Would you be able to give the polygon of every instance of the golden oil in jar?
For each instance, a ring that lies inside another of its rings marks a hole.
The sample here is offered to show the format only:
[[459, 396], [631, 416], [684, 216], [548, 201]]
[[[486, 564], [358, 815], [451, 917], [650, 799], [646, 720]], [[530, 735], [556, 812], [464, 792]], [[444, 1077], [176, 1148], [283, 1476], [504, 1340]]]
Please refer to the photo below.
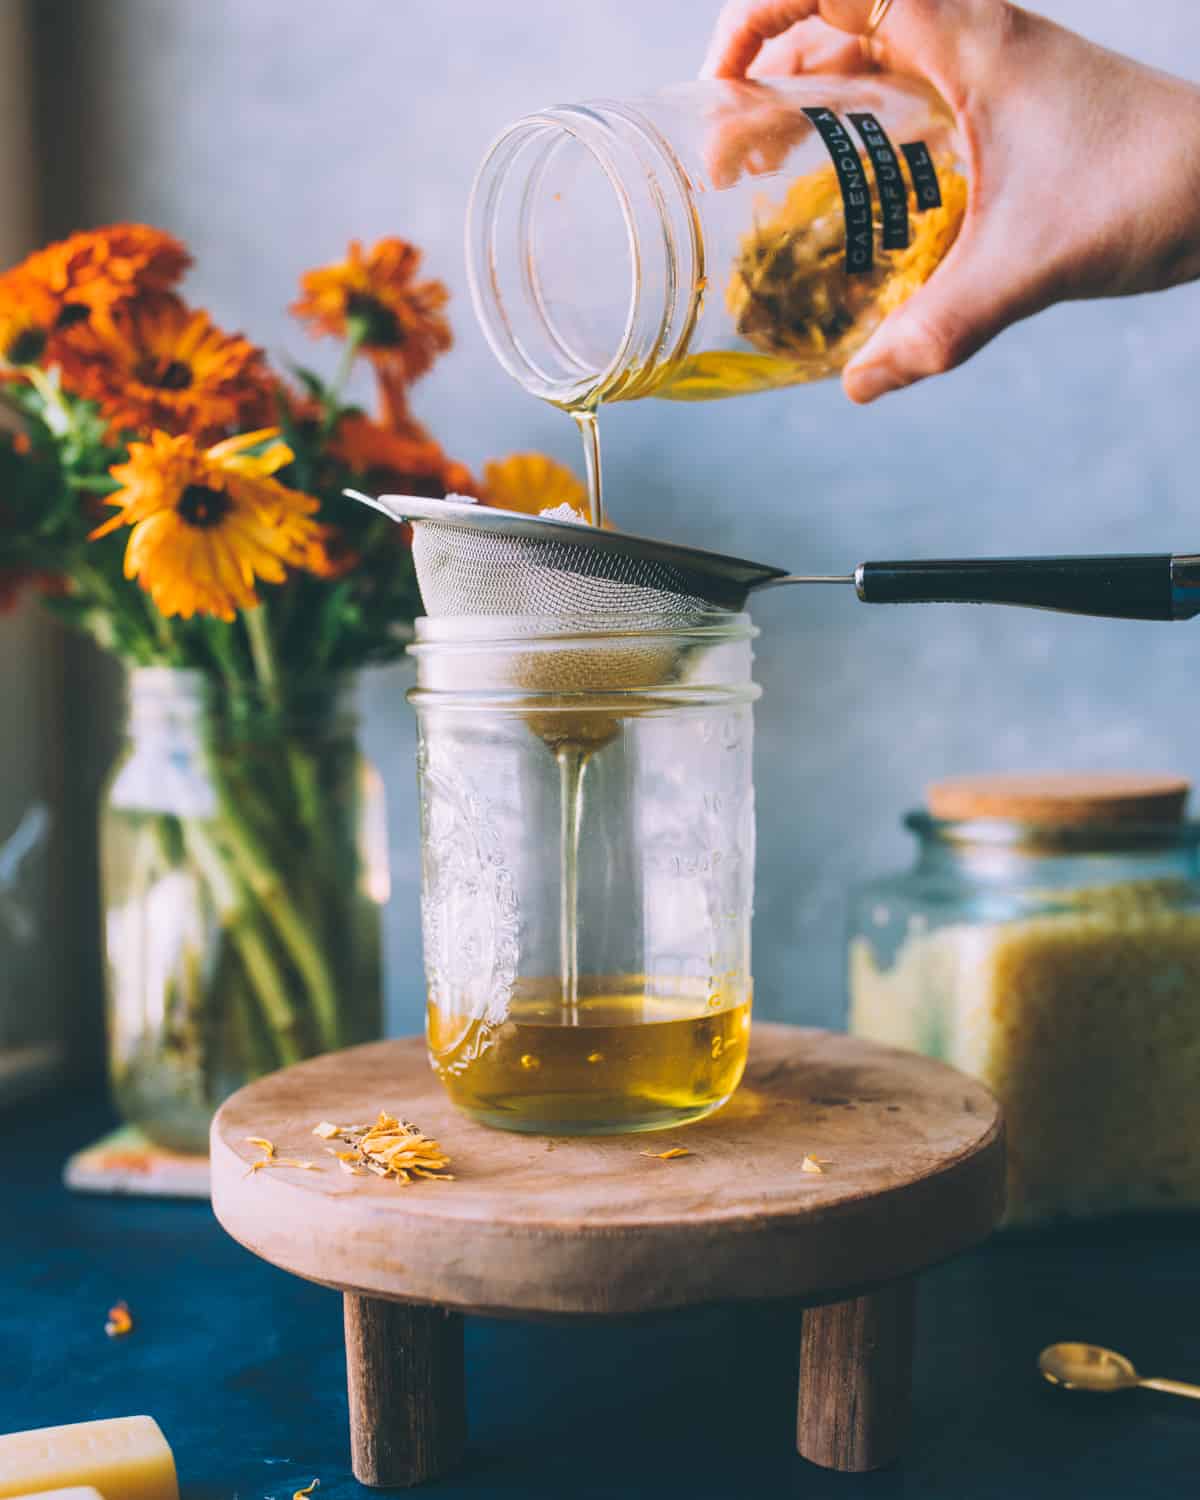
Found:
[[549, 980], [525, 986], [501, 1024], [455, 1016], [429, 1003], [427, 1031], [431, 1060], [455, 1105], [485, 1123], [513, 1130], [560, 1133], [619, 1133], [667, 1128], [700, 1118], [722, 1105], [736, 1090], [744, 1069], [750, 1032], [750, 997], [675, 995], [638, 977], [623, 982], [581, 979], [574, 1024], [565, 1024], [558, 982]]

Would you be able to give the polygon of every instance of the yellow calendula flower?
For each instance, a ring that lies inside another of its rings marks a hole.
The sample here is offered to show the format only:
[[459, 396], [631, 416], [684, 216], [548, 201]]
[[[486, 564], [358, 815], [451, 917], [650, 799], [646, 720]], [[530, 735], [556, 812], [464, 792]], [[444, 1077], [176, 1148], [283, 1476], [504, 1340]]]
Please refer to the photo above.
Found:
[[541, 453], [531, 452], [514, 454], [502, 459], [485, 464], [482, 501], [485, 505], [535, 516], [566, 504], [584, 521], [588, 520], [589, 508], [586, 488], [572, 470]]
[[257, 606], [256, 581], [282, 583], [289, 567], [304, 569], [319, 555], [323, 529], [315, 519], [318, 501], [270, 477], [293, 459], [292, 451], [277, 438], [276, 428], [242, 434], [203, 450], [190, 435], [173, 436], [156, 430], [149, 443], [131, 443], [128, 463], [114, 465], [110, 473], [123, 487], [107, 500], [120, 511], [92, 534], [96, 538], [125, 525], [132, 528], [125, 555], [124, 573], [148, 591], [163, 616], [207, 614], [232, 621], [237, 610]]

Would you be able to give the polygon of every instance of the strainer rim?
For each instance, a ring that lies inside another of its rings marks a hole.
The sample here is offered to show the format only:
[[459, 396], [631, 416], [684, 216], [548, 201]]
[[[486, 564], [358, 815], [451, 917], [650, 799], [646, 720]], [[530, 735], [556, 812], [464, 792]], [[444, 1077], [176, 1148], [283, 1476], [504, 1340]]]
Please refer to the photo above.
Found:
[[674, 566], [684, 573], [702, 573], [739, 584], [748, 593], [770, 581], [788, 576], [785, 568], [622, 531], [603, 530], [581, 523], [538, 516], [482, 505], [466, 496], [450, 495], [442, 499], [392, 494], [370, 497], [349, 488], [343, 493], [388, 515], [397, 522], [431, 522], [454, 529], [483, 530], [534, 541], [560, 542]]

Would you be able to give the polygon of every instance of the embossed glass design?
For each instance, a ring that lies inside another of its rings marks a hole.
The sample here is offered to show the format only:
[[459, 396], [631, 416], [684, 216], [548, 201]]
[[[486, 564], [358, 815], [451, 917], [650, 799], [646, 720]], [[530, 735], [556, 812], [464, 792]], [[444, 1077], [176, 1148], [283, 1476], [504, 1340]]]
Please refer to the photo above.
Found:
[[717, 1108], [735, 1091], [744, 1067], [751, 1021], [750, 928], [754, 857], [751, 640], [755, 633], [746, 616], [714, 612], [711, 624], [635, 639], [598, 634], [529, 634], [530, 620], [421, 620], [417, 626], [418, 685], [409, 695], [418, 713], [424, 937], [430, 1061], [458, 1106], [488, 1124], [516, 1130], [587, 1134], [656, 1129], [695, 1119]]

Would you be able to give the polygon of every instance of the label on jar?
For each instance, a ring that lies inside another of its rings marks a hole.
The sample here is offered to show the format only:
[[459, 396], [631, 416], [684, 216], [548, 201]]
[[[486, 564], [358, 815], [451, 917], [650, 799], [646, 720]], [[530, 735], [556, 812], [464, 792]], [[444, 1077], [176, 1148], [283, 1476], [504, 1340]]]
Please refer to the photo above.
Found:
[[845, 226], [845, 268], [848, 275], [865, 274], [872, 270], [874, 261], [873, 226], [871, 196], [863, 162], [850, 134], [835, 112], [827, 108], [805, 108], [804, 112], [822, 138], [833, 162], [838, 177], [843, 203]]
[[919, 142], [901, 144], [901, 148], [908, 163], [913, 182], [918, 212], [942, 207], [942, 200], [936, 170], [927, 144]]
[[910, 233], [907, 190], [897, 152], [877, 117], [869, 112], [858, 113], [850, 112], [849, 117], [864, 145], [871, 161], [878, 190], [882, 213], [882, 246], [885, 251], [906, 249], [910, 242]]

